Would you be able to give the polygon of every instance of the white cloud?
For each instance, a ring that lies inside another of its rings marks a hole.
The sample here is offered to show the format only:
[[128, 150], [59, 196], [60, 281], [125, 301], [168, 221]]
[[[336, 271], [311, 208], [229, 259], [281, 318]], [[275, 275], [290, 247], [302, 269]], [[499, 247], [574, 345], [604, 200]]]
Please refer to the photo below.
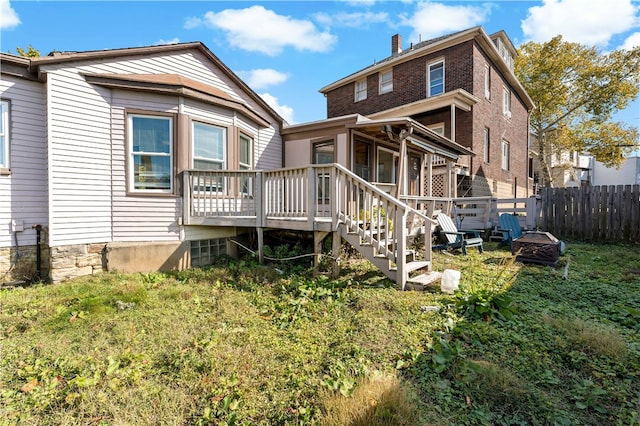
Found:
[[613, 35], [623, 33], [640, 24], [640, 18], [637, 14], [640, 8], [632, 4], [632, 0], [591, 0], [587, 2], [583, 0], [543, 0], [543, 5], [529, 8], [527, 18], [520, 23], [524, 35], [528, 40], [536, 42], [545, 42], [558, 35], [562, 35], [564, 40], [592, 46], [606, 46]]
[[417, 42], [418, 39], [425, 40], [483, 24], [487, 19], [491, 11], [491, 5], [487, 3], [476, 5], [452, 5], [428, 1], [418, 3], [414, 15], [410, 17], [405, 17], [401, 20], [403, 24], [413, 27], [413, 33], [410, 38]]
[[260, 95], [266, 103], [272, 107], [287, 123], [291, 124], [295, 124], [293, 117], [294, 113], [293, 108], [285, 105], [280, 105], [277, 98], [272, 95], [268, 93], [264, 93]]
[[352, 6], [371, 6], [375, 4], [377, 0], [350, 0], [345, 2], [349, 5]]
[[19, 25], [21, 22], [17, 14], [10, 4], [10, 0], [0, 0], [0, 29], [4, 30], [13, 28]]
[[256, 5], [243, 9], [227, 9], [220, 12], [207, 12], [204, 17], [204, 21], [208, 26], [225, 31], [227, 40], [230, 45], [245, 50], [259, 52], [273, 56], [281, 53], [285, 47], [290, 46], [301, 51], [325, 52], [331, 49], [338, 38], [328, 32], [319, 31], [312, 22], [278, 14], [261, 6]]
[[239, 71], [237, 74], [253, 89], [263, 89], [267, 87], [280, 84], [284, 82], [288, 79], [289, 75], [272, 69], [255, 69], [248, 71]]
[[159, 45], [174, 44], [180, 43], [180, 42], [179, 38], [172, 38], [174, 39], [167, 40], [161, 39], [156, 42], [155, 45]]
[[372, 12], [354, 12], [352, 13], [340, 12], [332, 15], [325, 13], [319, 13], [314, 16], [318, 23], [327, 26], [336, 26], [358, 28], [366, 28], [371, 24], [379, 23], [388, 21], [389, 17], [387, 13], [383, 12], [376, 13]]
[[621, 48], [627, 50], [631, 50], [636, 47], [640, 47], [640, 32], [635, 32], [625, 39], [624, 43], [622, 44]]
[[199, 27], [203, 25], [203, 21], [201, 18], [197, 17], [190, 17], [185, 20], [184, 28], [187, 29], [193, 29]]

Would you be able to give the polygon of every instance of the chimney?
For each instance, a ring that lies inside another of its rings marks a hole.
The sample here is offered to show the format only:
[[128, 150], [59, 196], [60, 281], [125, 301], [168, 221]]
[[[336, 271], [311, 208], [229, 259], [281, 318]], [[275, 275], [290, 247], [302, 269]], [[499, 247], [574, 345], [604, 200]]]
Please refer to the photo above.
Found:
[[392, 55], [396, 55], [402, 52], [402, 36], [399, 34], [397, 34], [392, 36]]

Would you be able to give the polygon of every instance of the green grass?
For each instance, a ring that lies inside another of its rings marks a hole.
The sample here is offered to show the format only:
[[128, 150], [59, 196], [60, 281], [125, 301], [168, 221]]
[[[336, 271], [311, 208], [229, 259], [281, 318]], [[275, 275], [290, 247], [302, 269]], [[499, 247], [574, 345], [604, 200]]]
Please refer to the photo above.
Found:
[[[570, 242], [558, 268], [517, 265], [508, 251], [488, 243], [484, 255], [472, 250], [468, 256], [435, 254], [436, 269], [457, 269], [463, 273], [459, 292], [445, 296], [436, 288], [423, 292], [400, 292], [367, 262], [349, 259], [339, 280], [331, 280], [298, 266], [280, 275], [273, 267], [245, 261], [184, 272], [122, 275], [107, 274], [56, 284], [0, 290], [0, 424], [113, 425], [131, 424], [276, 425], [629, 425], [640, 424], [640, 255], [638, 246], [596, 245]], [[570, 257], [569, 278], [562, 280], [564, 266]]]

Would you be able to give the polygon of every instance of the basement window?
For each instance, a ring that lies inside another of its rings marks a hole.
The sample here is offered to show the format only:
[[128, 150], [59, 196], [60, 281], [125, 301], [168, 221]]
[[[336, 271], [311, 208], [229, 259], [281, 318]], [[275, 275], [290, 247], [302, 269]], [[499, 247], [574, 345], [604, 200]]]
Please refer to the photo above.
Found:
[[191, 254], [191, 267], [197, 267], [211, 265], [219, 257], [228, 254], [227, 247], [227, 242], [226, 238], [217, 238], [219, 239], [196, 240], [191, 242], [191, 246], [190, 250]]

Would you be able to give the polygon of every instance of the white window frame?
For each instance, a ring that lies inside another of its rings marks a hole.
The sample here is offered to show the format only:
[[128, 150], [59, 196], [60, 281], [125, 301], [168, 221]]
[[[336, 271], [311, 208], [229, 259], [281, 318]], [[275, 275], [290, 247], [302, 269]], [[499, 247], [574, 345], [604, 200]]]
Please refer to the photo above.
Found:
[[[174, 121], [173, 116], [138, 113], [130, 113], [127, 118], [128, 122], [128, 133], [127, 137], [128, 141], [129, 160], [128, 171], [128, 180], [129, 192], [134, 193], [146, 193], [169, 194], [173, 193], [174, 189], [174, 155], [173, 148], [174, 142]], [[146, 118], [158, 120], [166, 120], [169, 124], [169, 153], [158, 152], [138, 151], [133, 151], [134, 133], [134, 118]], [[148, 188], [136, 188], [135, 173], [135, 155], [142, 155], [160, 157], [169, 157], [169, 188], [150, 189]]]
[[[430, 97], [438, 95], [445, 93], [445, 63], [444, 59], [439, 59], [428, 64], [427, 69], [427, 96]], [[441, 65], [442, 71], [442, 83], [437, 85], [442, 87], [442, 91], [438, 93], [433, 93], [432, 88], [432, 69]]]
[[367, 79], [365, 78], [366, 79], [362, 79], [355, 82], [355, 91], [354, 96], [355, 102], [357, 102], [362, 101], [367, 99]]
[[489, 64], [485, 64], [484, 75], [484, 93], [485, 99], [490, 100], [491, 98], [491, 68]]
[[503, 115], [508, 118], [511, 118], [511, 92], [507, 87], [503, 87]]
[[[226, 128], [224, 127], [208, 123], [197, 121], [192, 121], [192, 134], [191, 139], [192, 161], [191, 167], [196, 169], [195, 162], [196, 160], [200, 160], [220, 164], [220, 169], [218, 170], [223, 170], [227, 169], [227, 143], [228, 133]], [[200, 156], [196, 156], [196, 150], [195, 129], [196, 125], [205, 126], [214, 128], [222, 130], [222, 159], [212, 158]]]
[[502, 170], [509, 171], [510, 169], [510, 146], [509, 142], [503, 139], [501, 143], [501, 157], [502, 159], [501, 164]]
[[394, 70], [390, 69], [379, 73], [379, 94], [389, 93], [393, 91], [393, 71]]
[[[254, 139], [246, 134], [241, 132], [238, 139], [238, 154], [239, 170], [253, 170], [254, 156]], [[253, 195], [253, 178], [249, 177], [250, 178], [243, 178], [241, 184], [240, 193], [246, 195]], [[246, 163], [242, 161], [240, 153], [242, 144], [248, 141], [248, 149], [249, 159], [250, 163]]]
[[483, 158], [485, 163], [488, 164], [490, 163], [490, 129], [487, 127], [484, 128], [483, 141], [483, 152], [484, 150]]
[[0, 118], [1, 122], [0, 131], [0, 169], [10, 169], [10, 122], [9, 117], [10, 105], [9, 101], [2, 100], [0, 103]]

